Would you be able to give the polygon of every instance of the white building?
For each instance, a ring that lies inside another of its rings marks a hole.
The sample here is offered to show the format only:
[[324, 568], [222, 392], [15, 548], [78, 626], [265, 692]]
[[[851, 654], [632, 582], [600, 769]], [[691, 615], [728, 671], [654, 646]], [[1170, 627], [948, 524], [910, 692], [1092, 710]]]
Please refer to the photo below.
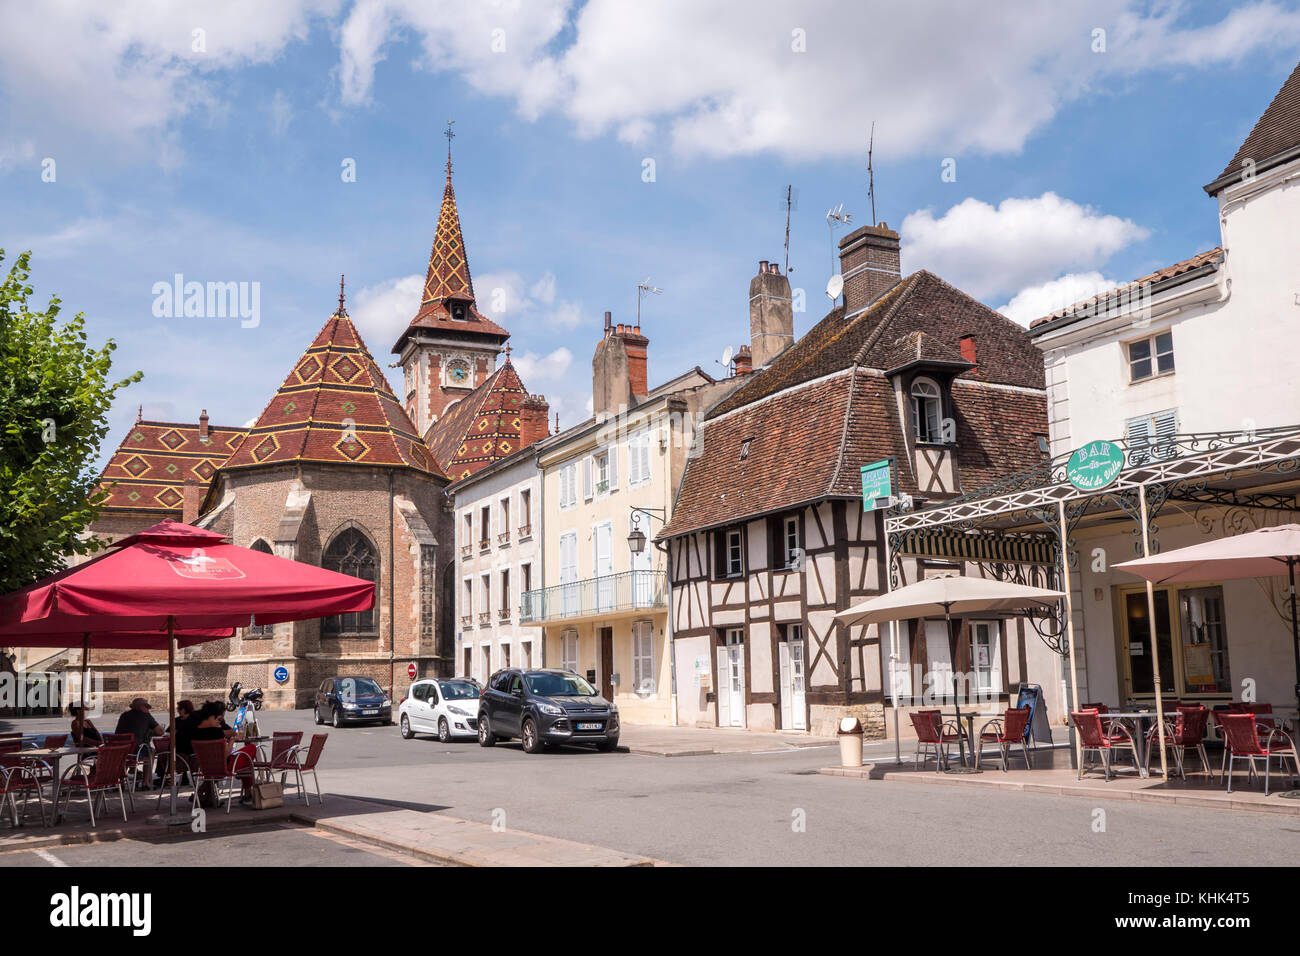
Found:
[[456, 567], [456, 673], [484, 683], [494, 671], [508, 666], [535, 667], [545, 664], [540, 629], [520, 625], [520, 601], [523, 594], [540, 586], [543, 560], [540, 502], [541, 478], [534, 447], [530, 446], [491, 464], [447, 489], [455, 504], [458, 561]]

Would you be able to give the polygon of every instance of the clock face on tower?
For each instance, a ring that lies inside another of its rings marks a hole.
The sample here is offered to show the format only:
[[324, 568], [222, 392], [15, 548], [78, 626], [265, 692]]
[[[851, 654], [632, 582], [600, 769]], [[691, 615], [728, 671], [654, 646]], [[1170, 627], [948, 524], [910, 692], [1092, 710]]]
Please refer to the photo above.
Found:
[[463, 386], [467, 385], [470, 375], [469, 364], [462, 360], [453, 360], [448, 367], [448, 378], [451, 384], [457, 386]]

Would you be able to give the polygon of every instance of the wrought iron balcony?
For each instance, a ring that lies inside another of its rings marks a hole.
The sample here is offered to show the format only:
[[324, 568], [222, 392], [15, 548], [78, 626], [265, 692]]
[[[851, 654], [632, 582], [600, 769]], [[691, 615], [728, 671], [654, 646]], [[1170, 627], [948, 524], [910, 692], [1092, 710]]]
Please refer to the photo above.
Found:
[[540, 624], [589, 618], [608, 618], [614, 616], [630, 616], [645, 610], [666, 609], [668, 593], [665, 571], [636, 570], [591, 578], [541, 589], [524, 592], [521, 598], [520, 624]]

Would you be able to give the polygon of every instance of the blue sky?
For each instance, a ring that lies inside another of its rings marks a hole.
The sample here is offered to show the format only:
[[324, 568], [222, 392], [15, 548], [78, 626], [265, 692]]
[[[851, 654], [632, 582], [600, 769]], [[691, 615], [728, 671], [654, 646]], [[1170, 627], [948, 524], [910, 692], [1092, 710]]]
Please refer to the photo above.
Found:
[[[347, 273], [350, 310], [381, 365], [416, 304], [442, 191], [446, 119], [455, 118], [455, 185], [480, 307], [503, 289], [506, 325], [528, 387], [546, 394], [568, 425], [587, 415], [591, 358], [605, 310], [632, 321], [638, 281], [648, 276], [665, 291], [643, 303], [653, 382], [697, 364], [713, 372], [724, 347], [748, 340], [747, 289], [759, 259], [782, 259], [785, 185], [796, 187], [791, 233], [792, 284], [807, 294], [795, 331], [803, 332], [825, 313], [831, 249], [826, 210], [842, 203], [856, 225], [869, 222], [864, 149], [874, 119], [877, 217], [903, 232], [904, 271], [926, 267], [1021, 321], [1218, 244], [1216, 206], [1200, 189], [1223, 168], [1300, 57], [1300, 5], [1282, 0], [1229, 4], [1124, 2], [963, 4], [735, 3], [671, 0], [632, 4], [554, 0], [429, 3], [381, 0], [153, 5], [0, 2], [0, 42], [0, 248], [33, 250], [38, 298], [57, 292], [69, 310], [86, 312], [92, 337], [116, 339], [118, 369], [145, 372], [114, 411], [108, 454], [143, 403], [146, 417], [239, 424], [255, 417], [334, 307], [339, 272]], [[249, 329], [233, 318], [155, 318], [152, 287], [178, 273], [188, 280], [260, 283], [260, 324]], [[342, 182], [341, 162], [356, 160], [356, 182]], [[44, 160], [54, 159], [55, 181], [41, 180]], [[955, 161], [956, 181], [943, 181], [944, 160]]]

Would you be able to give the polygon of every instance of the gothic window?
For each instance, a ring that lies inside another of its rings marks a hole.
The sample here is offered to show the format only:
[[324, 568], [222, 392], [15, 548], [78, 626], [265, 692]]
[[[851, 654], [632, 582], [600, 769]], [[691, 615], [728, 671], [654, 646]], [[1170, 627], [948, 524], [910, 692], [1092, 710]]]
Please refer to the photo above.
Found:
[[[268, 638], [273, 636], [274, 632], [274, 626], [267, 624], [250, 626], [246, 631], [246, 637], [253, 638]], [[258, 538], [250, 547], [252, 550], [267, 554], [273, 554], [271, 546], [263, 539]]]
[[[346, 528], [336, 536], [326, 549], [322, 562], [324, 568], [373, 582], [377, 582], [379, 563], [376, 550], [367, 537], [355, 528]], [[374, 607], [368, 610], [323, 618], [322, 633], [330, 637], [375, 636], [377, 632]]]

